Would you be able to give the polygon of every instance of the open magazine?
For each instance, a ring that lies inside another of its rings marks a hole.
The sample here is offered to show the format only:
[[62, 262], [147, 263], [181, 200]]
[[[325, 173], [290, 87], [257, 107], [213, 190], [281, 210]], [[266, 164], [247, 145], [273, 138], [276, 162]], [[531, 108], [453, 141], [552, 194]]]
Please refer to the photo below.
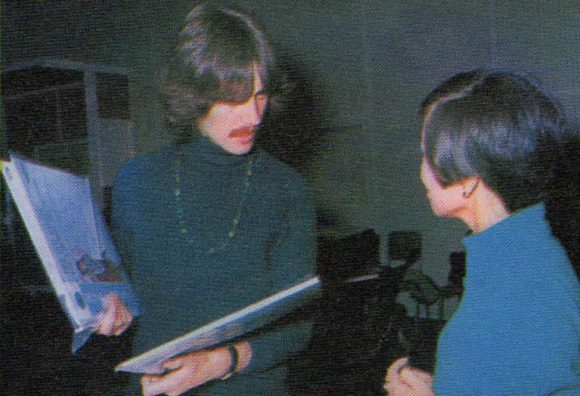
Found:
[[138, 356], [120, 363], [115, 370], [143, 374], [159, 374], [165, 371], [162, 367], [163, 362], [171, 358], [182, 354], [210, 348], [229, 341], [247, 333], [258, 329], [284, 316], [317, 296], [320, 289], [320, 281], [318, 277], [313, 277], [294, 286], [290, 287], [248, 306], [192, 331], [184, 335], [150, 350]]
[[73, 353], [83, 346], [95, 329], [98, 315], [103, 311], [103, 297], [115, 291], [135, 317], [140, 314], [137, 299], [133, 292], [102, 214], [94, 203], [88, 178], [79, 176], [60, 170], [34, 163], [12, 153], [9, 161], [2, 161], [2, 173], [41, 261], [60, 302], [74, 329], [72, 348]]

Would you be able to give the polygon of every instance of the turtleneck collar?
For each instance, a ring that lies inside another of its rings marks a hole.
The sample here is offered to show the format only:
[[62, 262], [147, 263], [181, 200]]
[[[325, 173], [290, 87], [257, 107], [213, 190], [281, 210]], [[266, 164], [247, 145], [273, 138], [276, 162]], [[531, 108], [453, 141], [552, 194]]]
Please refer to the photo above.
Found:
[[187, 160], [198, 161], [202, 161], [214, 165], [237, 165], [247, 163], [248, 159], [257, 150], [253, 149], [248, 153], [240, 155], [234, 154], [228, 152], [205, 136], [201, 136], [191, 141], [193, 142], [178, 145], [177, 149], [181, 151], [183, 158]]
[[542, 203], [538, 203], [516, 212], [483, 231], [469, 236], [464, 239], [464, 245], [469, 246], [475, 244], [479, 244], [492, 241], [495, 237], [496, 234], [501, 234], [504, 238], [505, 236], [504, 232], [506, 228], [510, 229], [526, 227], [540, 219], [545, 219], [545, 205]]
[[[481, 232], [464, 238], [463, 243], [467, 251], [469, 259], [468, 266], [468, 272], [471, 277], [479, 277], [492, 272], [497, 276], [497, 272], [509, 273], [515, 270], [521, 271], [519, 260], [512, 260], [508, 258], [516, 257], [531, 246], [537, 247], [540, 241], [546, 238], [552, 238], [550, 228], [545, 217], [545, 206], [542, 202], [521, 210]], [[500, 267], [496, 266], [493, 260], [489, 261], [489, 257], [502, 257], [502, 263]], [[510, 268], [511, 263], [517, 268]]]

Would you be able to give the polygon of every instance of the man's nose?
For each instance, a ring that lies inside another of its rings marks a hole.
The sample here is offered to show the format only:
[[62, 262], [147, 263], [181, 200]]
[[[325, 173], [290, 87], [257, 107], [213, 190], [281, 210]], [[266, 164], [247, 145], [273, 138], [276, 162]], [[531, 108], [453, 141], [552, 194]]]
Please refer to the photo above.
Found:
[[259, 100], [255, 98], [251, 98], [246, 107], [245, 112], [245, 116], [247, 121], [253, 125], [257, 125], [261, 123], [264, 111], [264, 107], [261, 104]]

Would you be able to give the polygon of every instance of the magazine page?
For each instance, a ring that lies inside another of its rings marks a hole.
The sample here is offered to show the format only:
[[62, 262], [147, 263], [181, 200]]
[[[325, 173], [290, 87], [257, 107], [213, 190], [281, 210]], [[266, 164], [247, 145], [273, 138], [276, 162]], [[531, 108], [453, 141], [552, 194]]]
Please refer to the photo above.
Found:
[[281, 291], [244, 308], [192, 331], [182, 336], [131, 359], [125, 361], [116, 366], [116, 371], [121, 371], [144, 374], [159, 374], [164, 371], [161, 367], [166, 360], [181, 354], [214, 347], [218, 345], [260, 328], [291, 312], [316, 296], [320, 290], [320, 281], [318, 277], [313, 277], [292, 287]]
[[135, 317], [139, 315], [138, 303], [122, 267], [120, 259], [102, 214], [94, 203], [88, 179], [67, 172], [37, 164], [15, 155], [11, 155], [11, 162], [3, 162], [3, 175], [37, 252], [60, 302], [70, 321], [75, 333], [73, 339], [73, 351], [77, 350], [83, 345], [94, 330], [97, 317], [103, 308], [102, 303], [103, 297], [112, 292], [116, 292]]

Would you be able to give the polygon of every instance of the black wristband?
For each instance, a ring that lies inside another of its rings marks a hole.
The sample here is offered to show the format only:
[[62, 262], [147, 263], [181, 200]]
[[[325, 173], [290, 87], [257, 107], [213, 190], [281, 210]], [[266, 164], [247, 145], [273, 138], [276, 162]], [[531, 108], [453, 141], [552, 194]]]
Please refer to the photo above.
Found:
[[231, 362], [229, 367], [227, 371], [220, 379], [222, 380], [226, 380], [232, 377], [236, 372], [237, 367], [239, 362], [239, 355], [237, 349], [231, 344], [227, 346], [228, 352], [230, 353], [231, 357]]

